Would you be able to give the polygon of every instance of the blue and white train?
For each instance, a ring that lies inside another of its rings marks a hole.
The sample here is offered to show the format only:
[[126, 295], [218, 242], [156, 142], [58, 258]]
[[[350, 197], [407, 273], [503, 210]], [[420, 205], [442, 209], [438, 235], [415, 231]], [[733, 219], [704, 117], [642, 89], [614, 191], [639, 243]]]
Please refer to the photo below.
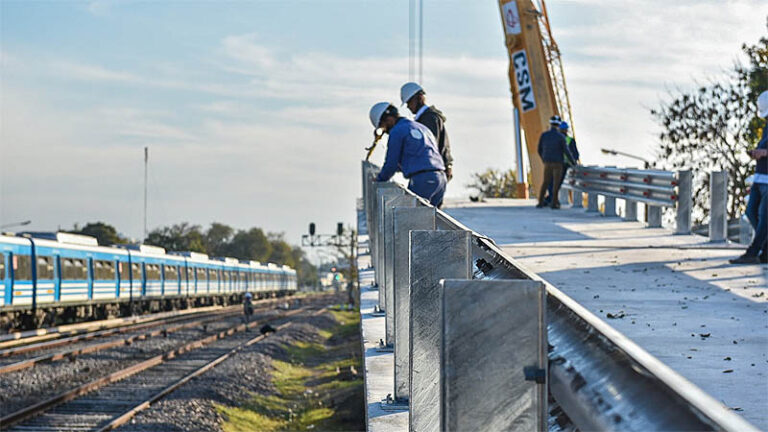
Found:
[[162, 248], [145, 245], [128, 245], [116, 247], [101, 247], [93, 237], [64, 233], [33, 233], [22, 236], [0, 235], [0, 327], [7, 328], [71, 321], [78, 318], [103, 318], [129, 312], [154, 311], [193, 306], [238, 302], [246, 291], [257, 297], [266, 297], [290, 294], [297, 289], [296, 271], [288, 267], [230, 258], [210, 258], [206, 255], [192, 252], [168, 253]]

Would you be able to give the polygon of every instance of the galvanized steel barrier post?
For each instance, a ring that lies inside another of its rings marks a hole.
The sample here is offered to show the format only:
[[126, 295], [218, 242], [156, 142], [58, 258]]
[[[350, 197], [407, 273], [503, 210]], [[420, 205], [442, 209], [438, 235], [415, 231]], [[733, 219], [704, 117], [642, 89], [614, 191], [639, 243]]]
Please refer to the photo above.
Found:
[[724, 242], [727, 238], [727, 202], [728, 198], [727, 187], [728, 180], [727, 175], [727, 171], [714, 171], [710, 173], [710, 211], [709, 238], [711, 242]]
[[384, 280], [384, 270], [385, 266], [384, 259], [384, 242], [386, 241], [384, 231], [384, 205], [385, 201], [393, 197], [403, 195], [403, 191], [395, 183], [383, 183], [379, 182], [377, 188], [375, 209], [377, 214], [375, 215], [376, 241], [374, 247], [376, 253], [374, 258], [375, 274], [375, 280], [379, 290], [379, 305], [380, 309], [384, 310], [386, 306]]
[[595, 193], [591, 193], [591, 192], [586, 195], [588, 195], [587, 202], [587, 212], [599, 212], [598, 201], [598, 195]]
[[558, 200], [559, 201], [561, 205], [568, 204], [569, 202], [569, 194], [567, 189], [560, 187], [558, 195], [559, 195]]
[[442, 334], [440, 371], [441, 391], [440, 395], [441, 423], [437, 431], [543, 431], [548, 429], [547, 351], [546, 292], [542, 282], [528, 280], [443, 280], [442, 285]]
[[407, 195], [402, 195], [388, 199], [385, 204], [384, 211], [384, 277], [383, 287], [379, 288], [384, 290], [385, 310], [385, 342], [387, 346], [393, 346], [394, 342], [395, 303], [394, 294], [395, 240], [394, 211], [398, 208], [409, 208], [416, 207], [416, 200], [413, 196]]
[[739, 219], [739, 244], [750, 244], [754, 235], [754, 230], [751, 224], [744, 214]]
[[624, 221], [638, 221], [638, 205], [637, 201], [631, 200], [625, 200], [625, 208]]
[[449, 231], [411, 231], [410, 254], [410, 373], [409, 425], [412, 432], [440, 431], [441, 410], [440, 405], [441, 322], [442, 312], [441, 279], [471, 279], [472, 273], [471, 231], [451, 230]]
[[606, 196], [604, 198], [604, 216], [609, 217], [613, 217], [617, 216], [616, 209], [616, 197]]
[[573, 200], [572, 207], [575, 208], [583, 208], [583, 193], [580, 191], [573, 189], [572, 192], [573, 196]]
[[[399, 208], [394, 211], [394, 298], [394, 389], [395, 401], [404, 402], [409, 399], [410, 344], [409, 342], [410, 332], [410, 233], [414, 230], [434, 230], [436, 226], [436, 213], [434, 207], [417, 207], [413, 208]], [[434, 261], [429, 261], [434, 265]]]
[[691, 230], [691, 215], [693, 203], [692, 198], [692, 172], [688, 170], [677, 172], [677, 187], [678, 191], [677, 196], [676, 223], [675, 234], [690, 234]]
[[662, 209], [660, 206], [650, 205], [646, 204], [647, 208], [647, 224], [648, 228], [662, 228]]

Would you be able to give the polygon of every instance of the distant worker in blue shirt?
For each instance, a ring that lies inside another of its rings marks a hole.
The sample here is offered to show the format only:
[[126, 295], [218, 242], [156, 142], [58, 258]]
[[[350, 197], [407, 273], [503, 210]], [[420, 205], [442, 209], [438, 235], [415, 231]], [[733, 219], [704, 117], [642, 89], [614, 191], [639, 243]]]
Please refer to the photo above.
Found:
[[371, 109], [369, 115], [374, 128], [381, 128], [384, 132], [389, 134], [385, 162], [378, 176], [376, 181], [388, 181], [397, 171], [401, 171], [409, 181], [408, 189], [429, 201], [434, 207], [441, 207], [445, 192], [447, 181], [443, 159], [439, 151], [435, 137], [429, 129], [423, 125], [400, 116], [396, 107], [388, 102], [381, 102], [374, 105]]

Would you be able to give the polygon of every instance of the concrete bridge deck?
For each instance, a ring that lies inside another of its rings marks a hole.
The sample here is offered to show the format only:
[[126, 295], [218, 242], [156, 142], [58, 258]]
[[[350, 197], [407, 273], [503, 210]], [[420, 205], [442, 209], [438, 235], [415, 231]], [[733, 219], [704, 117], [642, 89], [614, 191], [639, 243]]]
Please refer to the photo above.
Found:
[[667, 228], [649, 229], [638, 222], [624, 222], [619, 218], [608, 218], [579, 209], [535, 209], [533, 200], [496, 200], [488, 203], [452, 203], [445, 211], [470, 228], [493, 239], [509, 255], [560, 289], [662, 361], [761, 429], [768, 430], [768, 265], [732, 266], [727, 260], [743, 252], [741, 248], [710, 244], [706, 238], [692, 235], [674, 235]]

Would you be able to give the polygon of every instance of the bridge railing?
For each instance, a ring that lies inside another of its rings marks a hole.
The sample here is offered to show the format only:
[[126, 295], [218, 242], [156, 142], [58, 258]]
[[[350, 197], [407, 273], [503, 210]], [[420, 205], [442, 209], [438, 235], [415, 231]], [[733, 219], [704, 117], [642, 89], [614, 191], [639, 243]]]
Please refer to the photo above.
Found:
[[[363, 197], [371, 256], [379, 293], [379, 305], [386, 315], [386, 342], [394, 351], [393, 399], [382, 403], [382, 409], [408, 408], [412, 430], [558, 429], [548, 425], [574, 426], [581, 430], [701, 430], [756, 431], [754, 427], [553, 286], [505, 254], [491, 239], [471, 230], [402, 187], [390, 182], [376, 183], [377, 166], [363, 162]], [[555, 403], [547, 407], [549, 397]]]
[[691, 232], [692, 188], [692, 180], [691, 171], [680, 171], [676, 172], [657, 170], [645, 170], [579, 165], [570, 168], [563, 184], [563, 189], [574, 191], [574, 207], [582, 207], [582, 192], [587, 194], [587, 211], [598, 211], [598, 196], [604, 196], [604, 215], [609, 216], [616, 216], [616, 199], [625, 199], [625, 220], [638, 221], [637, 204], [642, 203], [648, 207], [647, 223], [649, 227], [662, 227], [662, 207], [673, 208], [676, 212], [676, 223], [675, 232], [679, 234], [687, 234]]

